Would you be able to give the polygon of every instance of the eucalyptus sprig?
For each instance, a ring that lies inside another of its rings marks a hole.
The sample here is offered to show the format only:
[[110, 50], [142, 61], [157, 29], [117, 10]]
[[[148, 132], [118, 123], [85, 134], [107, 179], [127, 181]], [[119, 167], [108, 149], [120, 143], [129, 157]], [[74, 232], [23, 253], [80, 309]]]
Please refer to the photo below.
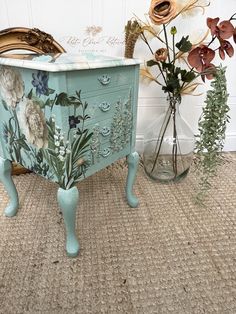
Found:
[[196, 145], [197, 161], [197, 170], [200, 174], [199, 189], [196, 198], [196, 202], [203, 204], [207, 193], [211, 187], [211, 179], [216, 176], [218, 167], [223, 162], [223, 157], [221, 153], [224, 146], [226, 126], [230, 118], [228, 114], [229, 110], [229, 107], [227, 103], [229, 94], [227, 92], [227, 83], [225, 74], [226, 68], [221, 66], [217, 69], [215, 77], [211, 84], [212, 89], [208, 91], [205, 103], [206, 105], [203, 109], [203, 111], [199, 121], [199, 134], [197, 137]]

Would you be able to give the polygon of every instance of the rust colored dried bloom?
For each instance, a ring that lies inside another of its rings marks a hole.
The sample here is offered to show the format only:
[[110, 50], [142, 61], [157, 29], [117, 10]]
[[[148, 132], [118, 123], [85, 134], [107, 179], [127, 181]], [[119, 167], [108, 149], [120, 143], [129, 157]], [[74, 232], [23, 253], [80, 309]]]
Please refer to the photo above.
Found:
[[225, 58], [225, 51], [229, 57], [232, 57], [234, 54], [234, 49], [230, 42], [225, 40], [223, 40], [219, 42], [221, 43], [221, 44], [219, 48], [219, 54], [221, 59], [224, 60]]
[[235, 26], [233, 38], [235, 43], [236, 43], [236, 28]]
[[222, 39], [223, 40], [228, 39], [234, 35], [234, 27], [231, 22], [227, 20], [223, 21], [218, 24], [219, 20], [219, 18], [213, 18], [215, 19], [209, 18], [207, 18], [207, 26], [210, 28], [212, 36], [216, 36], [218, 39]]
[[167, 58], [168, 54], [168, 52], [166, 48], [161, 48], [157, 50], [154, 55], [155, 56], [155, 60], [159, 62], [165, 62]]
[[152, 0], [149, 11], [149, 16], [153, 23], [157, 25], [160, 25], [168, 23], [169, 21], [173, 19], [176, 15], [177, 8], [176, 1], [172, 0]]
[[202, 73], [201, 77], [204, 82], [205, 82], [205, 77], [210, 80], [213, 79], [215, 72], [215, 66], [210, 62], [214, 59], [215, 55], [215, 51], [214, 51], [206, 46], [205, 45], [201, 45], [201, 46], [194, 49], [189, 53], [188, 57], [188, 61], [191, 66], [195, 68], [200, 73]]
[[203, 73], [201, 76], [203, 81], [205, 82], [205, 76], [208, 80], [212, 80], [213, 79], [216, 72], [216, 68], [214, 64], [211, 63], [207, 65], [203, 65], [202, 71]]
[[204, 67], [209, 66], [212, 60], [214, 59], [215, 55], [215, 51], [211, 49], [204, 45], [201, 45], [201, 46], [194, 49], [189, 53], [188, 57], [188, 61], [191, 66], [195, 68], [198, 72], [202, 72]]

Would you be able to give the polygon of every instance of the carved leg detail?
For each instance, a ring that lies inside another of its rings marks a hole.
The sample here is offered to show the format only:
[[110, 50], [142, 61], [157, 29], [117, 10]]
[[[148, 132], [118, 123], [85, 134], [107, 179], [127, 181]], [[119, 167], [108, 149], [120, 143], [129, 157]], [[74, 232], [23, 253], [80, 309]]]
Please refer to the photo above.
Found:
[[139, 160], [139, 156], [137, 152], [134, 152], [127, 156], [128, 169], [128, 173], [126, 185], [126, 195], [128, 203], [131, 207], [135, 207], [134, 208], [138, 206], [139, 202], [135, 195], [134, 195], [132, 190], [133, 186], [136, 176]]
[[10, 217], [15, 216], [19, 207], [19, 200], [17, 191], [14, 183], [11, 176], [12, 165], [10, 161], [6, 159], [4, 159], [0, 157], [0, 179], [2, 182], [9, 196], [10, 200], [10, 201], [4, 212], [6, 216]]
[[77, 187], [71, 187], [73, 188], [67, 190], [60, 188], [58, 189], [57, 198], [60, 207], [63, 215], [66, 231], [66, 249], [68, 256], [73, 257], [77, 256], [79, 251], [79, 243], [76, 234], [75, 225], [76, 227], [76, 210], [78, 203], [79, 197], [79, 193]]

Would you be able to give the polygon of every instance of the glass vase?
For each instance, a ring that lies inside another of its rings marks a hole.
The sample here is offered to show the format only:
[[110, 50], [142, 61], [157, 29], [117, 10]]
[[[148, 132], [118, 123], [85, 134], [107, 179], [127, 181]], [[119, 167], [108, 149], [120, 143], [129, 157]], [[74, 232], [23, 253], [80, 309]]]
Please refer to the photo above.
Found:
[[151, 123], [144, 136], [144, 149], [143, 158], [145, 173], [152, 179], [164, 183], [176, 182], [187, 176], [192, 162], [195, 140], [194, 134], [190, 127], [180, 114], [179, 107], [180, 103], [178, 99], [171, 96], [168, 100], [167, 110]]

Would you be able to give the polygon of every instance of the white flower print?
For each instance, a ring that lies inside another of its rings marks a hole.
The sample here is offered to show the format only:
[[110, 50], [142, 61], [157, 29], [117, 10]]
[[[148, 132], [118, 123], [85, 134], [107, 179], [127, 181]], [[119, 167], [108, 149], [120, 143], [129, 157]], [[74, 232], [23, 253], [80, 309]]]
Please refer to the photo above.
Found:
[[17, 105], [21, 100], [24, 94], [24, 83], [20, 74], [18, 71], [8, 66], [2, 66], [0, 69], [0, 92], [3, 99], [9, 107], [15, 109]]
[[34, 145], [38, 148], [46, 148], [48, 145], [48, 132], [45, 118], [44, 114], [39, 105], [37, 101], [25, 98], [20, 102], [19, 107], [18, 118], [20, 127], [25, 135], [28, 142]]

